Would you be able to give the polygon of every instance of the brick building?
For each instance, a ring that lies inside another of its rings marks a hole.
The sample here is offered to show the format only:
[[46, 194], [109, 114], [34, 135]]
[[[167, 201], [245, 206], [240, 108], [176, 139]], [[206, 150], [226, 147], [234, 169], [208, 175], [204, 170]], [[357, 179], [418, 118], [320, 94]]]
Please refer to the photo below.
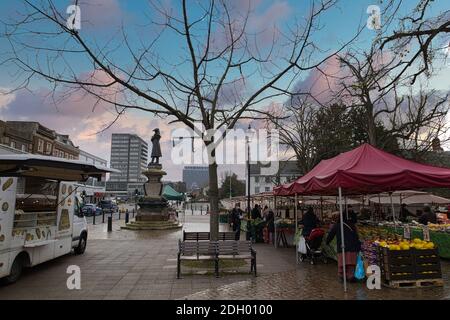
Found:
[[73, 144], [68, 135], [62, 135], [44, 126], [37, 122], [21, 121], [0, 121], [0, 143], [9, 147], [26, 152], [69, 159], [79, 159], [80, 149]]

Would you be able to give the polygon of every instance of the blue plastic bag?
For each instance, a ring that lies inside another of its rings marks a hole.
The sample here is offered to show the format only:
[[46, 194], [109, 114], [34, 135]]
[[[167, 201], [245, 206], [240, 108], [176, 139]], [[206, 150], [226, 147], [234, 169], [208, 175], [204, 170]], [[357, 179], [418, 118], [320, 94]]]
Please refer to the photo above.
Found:
[[359, 253], [357, 257], [357, 262], [355, 270], [354, 277], [359, 280], [363, 280], [365, 277], [364, 263], [363, 260], [361, 253]]

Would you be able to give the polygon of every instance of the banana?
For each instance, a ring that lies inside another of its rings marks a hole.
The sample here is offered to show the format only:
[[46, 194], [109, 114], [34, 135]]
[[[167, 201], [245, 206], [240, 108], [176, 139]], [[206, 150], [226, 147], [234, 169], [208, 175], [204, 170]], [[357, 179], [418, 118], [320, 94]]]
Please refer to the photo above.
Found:
[[13, 178], [9, 178], [3, 185], [2, 187], [2, 191], [6, 191], [13, 183]]

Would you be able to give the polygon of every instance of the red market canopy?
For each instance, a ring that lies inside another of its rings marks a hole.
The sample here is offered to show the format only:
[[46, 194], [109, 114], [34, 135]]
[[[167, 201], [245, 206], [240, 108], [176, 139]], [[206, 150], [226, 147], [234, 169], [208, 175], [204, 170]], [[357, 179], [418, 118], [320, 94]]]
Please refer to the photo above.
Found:
[[322, 161], [307, 174], [293, 182], [274, 188], [274, 194], [281, 196], [296, 195], [337, 195], [339, 186], [344, 194], [369, 194], [409, 189], [436, 187], [450, 187], [450, 169], [442, 168], [413, 162], [380, 150], [368, 144], [364, 144], [355, 149], [341, 154], [333, 158]]

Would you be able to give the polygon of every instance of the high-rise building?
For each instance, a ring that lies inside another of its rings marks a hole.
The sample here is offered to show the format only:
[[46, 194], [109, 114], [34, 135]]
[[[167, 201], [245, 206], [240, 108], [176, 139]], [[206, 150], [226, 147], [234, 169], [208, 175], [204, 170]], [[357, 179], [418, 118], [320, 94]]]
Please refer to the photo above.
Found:
[[141, 192], [143, 192], [143, 183], [147, 180], [141, 173], [146, 170], [148, 158], [148, 144], [141, 138], [135, 134], [112, 134], [110, 166], [115, 169], [120, 170], [120, 173], [111, 173], [107, 186], [107, 191], [116, 192], [126, 192], [129, 194], [133, 194], [135, 189], [137, 189]]
[[183, 169], [183, 182], [185, 183], [187, 191], [192, 191], [195, 189], [201, 189], [209, 185], [209, 170], [207, 166], [185, 166]]

